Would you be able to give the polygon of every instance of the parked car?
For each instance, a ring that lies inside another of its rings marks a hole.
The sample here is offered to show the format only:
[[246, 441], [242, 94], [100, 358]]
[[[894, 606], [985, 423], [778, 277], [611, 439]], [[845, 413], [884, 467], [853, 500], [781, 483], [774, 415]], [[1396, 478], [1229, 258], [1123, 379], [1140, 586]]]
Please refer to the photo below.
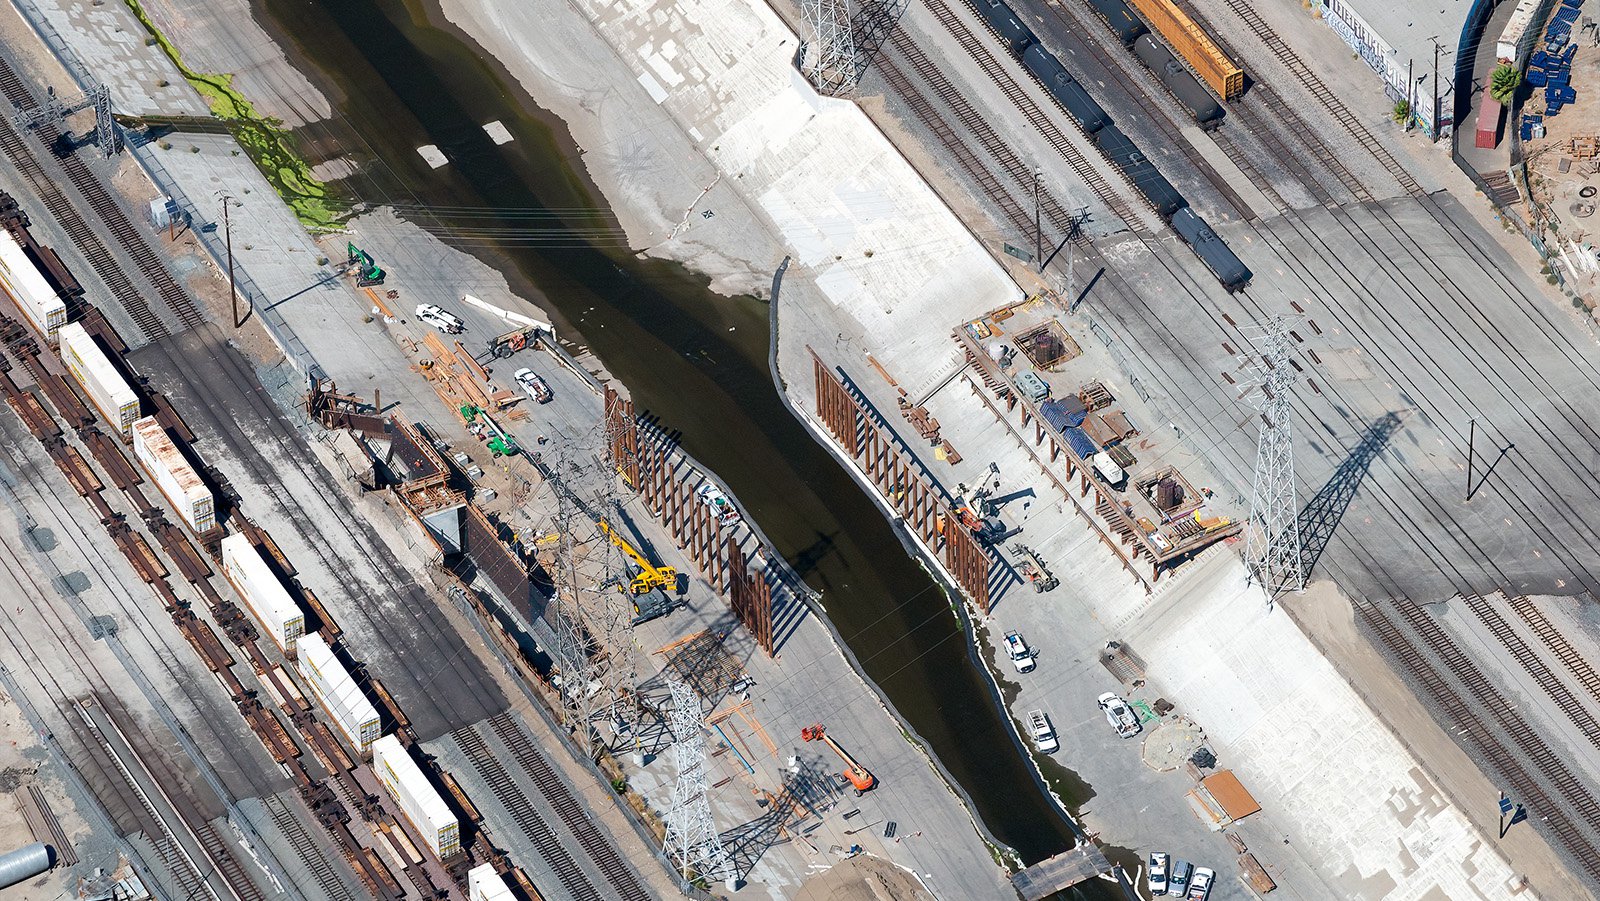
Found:
[[695, 494], [698, 500], [709, 508], [720, 524], [731, 526], [741, 519], [741, 514], [718, 486], [710, 481], [705, 481], [696, 489]]
[[465, 331], [464, 323], [456, 316], [433, 304], [422, 303], [416, 306], [416, 315], [418, 319], [435, 327], [448, 334], [458, 334]]
[[1190, 882], [1186, 897], [1190, 901], [1206, 901], [1215, 879], [1215, 872], [1211, 868], [1200, 867], [1195, 869], [1193, 876]]
[[1016, 631], [1008, 631], [1004, 637], [1006, 653], [1019, 673], [1026, 673], [1032, 671], [1036, 664], [1033, 653], [1020, 634]]
[[1053, 753], [1060, 747], [1054, 730], [1047, 717], [1042, 710], [1033, 710], [1028, 713], [1028, 720], [1031, 736], [1040, 750], [1047, 754]]
[[514, 374], [514, 379], [526, 394], [539, 404], [547, 403], [553, 398], [553, 394], [544, 379], [528, 368], [520, 368]]
[[1166, 852], [1154, 852], [1150, 854], [1147, 881], [1149, 893], [1153, 896], [1165, 895], [1168, 884], [1169, 856]]
[[1168, 880], [1167, 895], [1180, 898], [1184, 897], [1188, 888], [1193, 868], [1192, 864], [1182, 859], [1177, 859], [1172, 862]]
[[1099, 697], [1098, 704], [1110, 724], [1120, 737], [1127, 738], [1138, 734], [1143, 729], [1137, 716], [1124, 699], [1112, 693], [1105, 693]]

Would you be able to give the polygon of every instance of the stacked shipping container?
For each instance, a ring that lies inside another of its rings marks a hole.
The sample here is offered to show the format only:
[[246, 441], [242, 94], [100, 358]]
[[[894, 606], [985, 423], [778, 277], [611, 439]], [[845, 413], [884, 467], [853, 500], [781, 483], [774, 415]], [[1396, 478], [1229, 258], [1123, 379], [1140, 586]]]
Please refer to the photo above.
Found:
[[515, 897], [504, 881], [497, 873], [491, 864], [482, 864], [468, 871], [468, 901], [514, 901]]
[[241, 534], [233, 534], [221, 540], [221, 553], [224, 572], [258, 623], [272, 638], [285, 653], [292, 653], [300, 636], [304, 634], [304, 615], [249, 539]]
[[59, 330], [67, 323], [66, 302], [54, 291], [13, 235], [5, 231], [0, 231], [0, 285], [41, 335], [52, 345], [57, 343]]
[[134, 454], [186, 523], [197, 533], [203, 533], [215, 527], [214, 499], [210, 491], [183, 454], [154, 416], [134, 421], [130, 430]]
[[126, 438], [130, 436], [132, 425], [139, 417], [140, 404], [137, 396], [95, 341], [79, 323], [69, 323], [59, 330], [60, 351], [64, 362], [102, 416]]
[[319, 702], [350, 743], [363, 755], [380, 735], [380, 723], [377, 711], [319, 633], [312, 633], [301, 636], [297, 642], [297, 667]]
[[440, 859], [449, 858], [460, 852], [459, 825], [449, 808], [395, 736], [387, 734], [372, 743], [374, 771], [423, 839]]

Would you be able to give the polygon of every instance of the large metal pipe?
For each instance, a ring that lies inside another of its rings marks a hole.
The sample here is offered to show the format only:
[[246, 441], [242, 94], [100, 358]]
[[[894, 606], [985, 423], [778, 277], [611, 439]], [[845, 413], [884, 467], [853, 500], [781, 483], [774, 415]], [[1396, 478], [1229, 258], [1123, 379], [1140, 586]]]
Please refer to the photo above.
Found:
[[14, 885], [46, 872], [51, 868], [55, 857], [53, 850], [43, 842], [36, 842], [13, 851], [0, 857], [0, 889]]

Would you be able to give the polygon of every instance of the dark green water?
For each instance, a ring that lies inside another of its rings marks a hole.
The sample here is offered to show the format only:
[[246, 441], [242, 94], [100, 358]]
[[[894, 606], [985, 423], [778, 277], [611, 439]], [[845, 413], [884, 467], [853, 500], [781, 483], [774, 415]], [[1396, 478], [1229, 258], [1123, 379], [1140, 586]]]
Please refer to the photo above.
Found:
[[[629, 388], [638, 405], [680, 432], [685, 448], [724, 479], [788, 560], [823, 595], [830, 617], [874, 680], [964, 787], [992, 833], [1032, 863], [1071, 845], [1071, 833], [1034, 778], [1002, 722], [945, 595], [906, 553], [881, 513], [782, 405], [770, 380], [767, 362], [768, 306], [755, 298], [718, 298], [701, 280], [675, 266], [638, 261], [605, 234], [611, 221], [598, 195], [572, 163], [579, 157], [559, 123], [530, 103], [492, 61], [483, 60], [456, 33], [427, 24], [423, 12], [398, 0], [257, 0], [263, 21], [339, 108], [342, 117], [298, 135], [315, 159], [350, 154], [368, 165], [346, 188], [363, 199], [425, 205], [437, 211], [417, 220], [443, 234], [469, 234], [465, 248], [508, 274], [514, 290], [542, 301], [569, 338], [575, 333]], [[542, 241], [484, 242], [485, 229], [551, 230]], [[428, 170], [413, 148], [428, 143], [440, 145], [452, 163], [442, 170]], [[516, 141], [497, 148], [480, 126], [501, 119]]]

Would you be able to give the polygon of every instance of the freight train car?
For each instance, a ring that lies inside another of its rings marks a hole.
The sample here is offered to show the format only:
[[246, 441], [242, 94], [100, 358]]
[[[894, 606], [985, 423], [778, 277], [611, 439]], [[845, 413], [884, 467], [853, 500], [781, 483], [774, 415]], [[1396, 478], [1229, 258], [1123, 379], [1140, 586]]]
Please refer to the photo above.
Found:
[[430, 783], [404, 747], [394, 735], [386, 735], [372, 742], [374, 771], [409, 821], [441, 860], [447, 859], [460, 852], [459, 823], [446, 803]]
[[482, 864], [468, 871], [468, 901], [515, 901], [515, 896], [491, 864]]
[[1095, 134], [1095, 141], [1102, 153], [1125, 177], [1130, 184], [1141, 193], [1154, 211], [1164, 220], [1168, 220], [1179, 210], [1187, 206], [1187, 201], [1119, 128], [1111, 124]]
[[1027, 48], [1022, 57], [1023, 66], [1035, 76], [1069, 116], [1076, 122], [1086, 135], [1093, 135], [1110, 124], [1112, 120], [1080, 84], [1071, 76], [1055, 57], [1036, 42]]
[[1202, 128], [1209, 129], [1219, 127], [1224, 117], [1224, 110], [1211, 94], [1177, 61], [1169, 50], [1148, 33], [1136, 38], [1132, 46], [1135, 56], [1156, 75], [1158, 79], [1189, 113]]
[[1131, 47], [1140, 36], [1148, 34], [1148, 30], [1144, 24], [1122, 0], [1088, 0], [1091, 6], [1113, 31], [1125, 47]]
[[1132, 6], [1201, 77], [1220, 98], [1230, 101], [1244, 90], [1243, 71], [1215, 43], [1204, 30], [1170, 0], [1131, 0]]
[[303, 613], [256, 548], [244, 534], [233, 534], [221, 540], [221, 554], [224, 573], [260, 626], [286, 654], [294, 653], [298, 639], [305, 633], [305, 619]]
[[317, 700], [347, 740], [362, 754], [366, 754], [380, 733], [380, 720], [376, 709], [320, 634], [311, 632], [298, 638], [296, 666]]
[[1237, 292], [1247, 286], [1253, 274], [1238, 258], [1223, 240], [1191, 209], [1186, 207], [1172, 216], [1172, 227], [1189, 245], [1229, 292]]
[[182, 452], [153, 415], [135, 421], [130, 428], [133, 449], [136, 458], [150, 475], [162, 493], [177, 511], [186, 524], [197, 533], [207, 532], [215, 526], [214, 499], [209, 489]]
[[1021, 20], [1003, 0], [973, 0], [978, 12], [989, 26], [1005, 44], [1013, 56], [1020, 58], [1028, 47], [1037, 43], [1037, 38], [1030, 28]]
[[44, 339], [53, 346], [57, 343], [59, 331], [67, 322], [67, 308], [65, 302], [52, 287], [12, 233], [6, 230], [0, 232], [0, 286]]
[[62, 360], [102, 416], [125, 438], [131, 437], [132, 423], [139, 418], [140, 406], [139, 398], [91, 335], [78, 323], [69, 323], [60, 329], [58, 335]]

